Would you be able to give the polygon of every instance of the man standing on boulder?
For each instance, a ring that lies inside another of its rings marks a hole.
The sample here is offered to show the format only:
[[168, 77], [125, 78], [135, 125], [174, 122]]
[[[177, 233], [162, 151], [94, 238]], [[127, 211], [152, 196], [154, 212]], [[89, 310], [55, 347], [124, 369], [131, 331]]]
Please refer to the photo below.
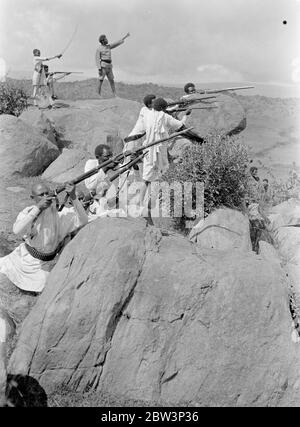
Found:
[[[153, 109], [150, 109], [148, 113], [144, 115], [142, 120], [138, 120], [134, 128], [135, 134], [141, 134], [145, 133], [145, 140], [143, 145], [147, 145], [155, 141], [165, 138], [169, 136], [169, 132], [182, 130], [187, 118], [188, 112], [185, 113], [181, 120], [177, 120], [165, 112], [168, 104], [163, 98], [157, 98], [153, 100]], [[149, 205], [150, 197], [149, 193], [145, 200], [145, 196], [151, 182], [157, 181], [168, 168], [169, 166], [167, 144], [158, 144], [149, 148], [143, 160], [143, 175], [142, 173], [143, 184], [140, 191], [140, 206], [142, 210], [146, 209], [149, 215]]]
[[33, 53], [34, 59], [33, 57], [34, 71], [32, 80], [33, 90], [33, 94], [32, 96], [34, 100], [34, 105], [37, 105], [36, 98], [38, 94], [39, 89], [43, 86], [46, 86], [46, 80], [45, 73], [43, 65], [43, 61], [49, 61], [56, 58], [61, 58], [63, 54], [59, 54], [52, 57], [41, 57], [40, 51], [39, 49], [35, 49], [34, 48]]
[[101, 90], [104, 78], [107, 76], [109, 82], [114, 96], [116, 96], [114, 77], [112, 67], [111, 50], [119, 46], [124, 43], [125, 39], [131, 35], [128, 32], [122, 39], [116, 42], [108, 44], [108, 39], [107, 41], [106, 35], [101, 35], [99, 38], [100, 45], [96, 51], [96, 65], [98, 69], [99, 75], [99, 81], [98, 92], [101, 97]]

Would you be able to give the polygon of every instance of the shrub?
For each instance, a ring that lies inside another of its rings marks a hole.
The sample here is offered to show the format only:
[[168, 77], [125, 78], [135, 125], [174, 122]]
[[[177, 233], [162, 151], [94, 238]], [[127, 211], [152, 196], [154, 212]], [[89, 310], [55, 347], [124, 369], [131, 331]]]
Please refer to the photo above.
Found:
[[179, 163], [173, 163], [163, 178], [170, 184], [173, 182], [190, 182], [194, 183], [199, 182], [203, 182], [204, 186], [204, 216], [206, 216], [214, 209], [223, 206], [243, 210], [245, 197], [247, 192], [249, 176], [247, 173], [248, 159], [248, 152], [246, 148], [239, 143], [237, 138], [225, 138], [218, 135], [208, 137], [206, 143], [201, 145], [194, 144], [186, 148], [183, 152]]
[[22, 87], [17, 87], [10, 83], [0, 83], [0, 114], [10, 114], [15, 116], [19, 116], [22, 112], [28, 105], [28, 96], [25, 91]]
[[293, 197], [298, 198], [300, 193], [300, 177], [295, 170], [290, 170], [288, 177], [286, 181], [280, 180], [274, 180], [271, 185], [272, 197], [272, 204], [275, 205], [283, 202]]

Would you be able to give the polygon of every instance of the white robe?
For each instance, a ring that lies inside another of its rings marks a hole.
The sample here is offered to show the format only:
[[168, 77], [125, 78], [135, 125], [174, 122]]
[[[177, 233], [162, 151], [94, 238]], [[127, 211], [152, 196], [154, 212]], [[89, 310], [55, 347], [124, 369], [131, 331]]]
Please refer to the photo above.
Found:
[[[55, 205], [50, 205], [52, 206], [41, 212], [39, 216], [34, 220], [38, 211], [37, 206], [31, 206], [26, 208], [20, 212], [13, 227], [14, 234], [22, 234], [26, 243], [43, 253], [50, 253], [54, 251], [67, 234], [73, 231], [88, 221], [83, 221], [85, 214], [82, 207], [79, 216], [73, 208], [65, 208], [60, 212], [57, 211]], [[4, 274], [19, 288], [27, 291], [36, 292], [41, 292], [45, 285], [48, 276], [54, 262], [50, 261], [42, 261], [30, 255], [25, 246], [25, 243], [21, 243], [13, 252], [4, 257], [0, 258], [0, 273]]]
[[[147, 145], [152, 142], [168, 137], [170, 131], [175, 131], [181, 127], [185, 122], [185, 118], [182, 120], [178, 120], [162, 111], [149, 110], [146, 115], [140, 116], [134, 128], [134, 133], [137, 134], [146, 132], [146, 137], [143, 146]], [[167, 147], [166, 143], [151, 146], [144, 158], [143, 165], [143, 179], [150, 182], [158, 179], [169, 167]]]
[[34, 56], [33, 61], [34, 66], [34, 70], [32, 80], [32, 84], [34, 85], [41, 86], [45, 86], [46, 84], [46, 79], [45, 72], [43, 66], [43, 61], [47, 59], [39, 56]]
[[[102, 168], [100, 170], [89, 178], [85, 179], [85, 182], [84, 180], [86, 186], [89, 191], [96, 191], [97, 194], [97, 187], [102, 183], [105, 181], [106, 175]], [[99, 165], [98, 159], [88, 159], [85, 165], [84, 172], [87, 172], [95, 168]]]

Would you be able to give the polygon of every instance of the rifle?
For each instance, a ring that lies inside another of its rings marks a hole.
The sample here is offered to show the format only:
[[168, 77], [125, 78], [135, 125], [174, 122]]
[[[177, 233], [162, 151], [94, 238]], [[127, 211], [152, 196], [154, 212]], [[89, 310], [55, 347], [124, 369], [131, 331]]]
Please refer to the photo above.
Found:
[[216, 106], [209, 106], [205, 107], [184, 107], [168, 111], [165, 111], [169, 113], [180, 112], [185, 111], [189, 109], [190, 110], [205, 109], [203, 110], [212, 109], [219, 108]]
[[[107, 179], [110, 183], [114, 180], [121, 174], [125, 171], [129, 169], [141, 160], [145, 154], [143, 151], [153, 146], [167, 141], [181, 135], [187, 131], [194, 129], [191, 127], [174, 133], [168, 137], [162, 139], [157, 141], [152, 142], [143, 147], [141, 147], [131, 151], [127, 151], [118, 154], [110, 159], [105, 161], [96, 167], [84, 173], [78, 177], [70, 181], [69, 183], [75, 185], [92, 176], [98, 172], [101, 169], [110, 165], [114, 165], [115, 166], [125, 159], [128, 156], [134, 154], [139, 156], [128, 163], [119, 169], [112, 177]], [[59, 186], [51, 196], [55, 196], [64, 191], [67, 184], [63, 184]]]
[[70, 73], [83, 74], [83, 72], [79, 72], [65, 71], [58, 71], [56, 72], [52, 72], [52, 74], [57, 74], [62, 73], [63, 74]]
[[214, 96], [210, 96], [206, 97], [198, 98], [184, 100], [180, 101], [176, 101], [168, 103], [168, 108], [169, 106], [180, 105], [188, 105], [194, 103], [196, 103], [204, 101], [208, 99], [217, 98]]
[[221, 93], [231, 91], [241, 90], [254, 88], [254, 86], [245, 86], [241, 87], [235, 87], [220, 89], [200, 89], [200, 91], [196, 91], [196, 93], [202, 94], [206, 94]]

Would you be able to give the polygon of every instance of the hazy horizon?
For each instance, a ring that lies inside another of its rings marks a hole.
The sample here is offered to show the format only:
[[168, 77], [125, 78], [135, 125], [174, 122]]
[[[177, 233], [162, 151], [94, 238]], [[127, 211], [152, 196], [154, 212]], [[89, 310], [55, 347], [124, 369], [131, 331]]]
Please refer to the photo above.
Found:
[[[194, 82], [199, 89], [203, 89], [214, 88], [218, 89], [223, 88], [241, 86], [254, 86], [254, 89], [240, 90], [235, 93], [246, 96], [257, 95], [275, 98], [300, 98], [300, 86], [298, 86], [296, 91], [294, 86], [275, 84], [277, 83], [268, 83], [268, 84], [259, 82], [239, 81], [229, 82], [224, 81], [222, 82]], [[132, 80], [128, 81], [116, 79], [116, 83], [122, 83], [132, 85], [150, 84], [168, 87], [174, 87], [178, 88], [182, 87], [187, 82], [161, 81], [134, 81]], [[91, 76], [83, 74], [79, 75], [75, 74], [70, 76], [69, 76], [57, 83], [83, 81], [86, 80], [95, 79], [98, 77], [91, 75]], [[31, 76], [30, 72], [21, 71], [9, 73], [8, 78], [19, 80], [31, 80]]]
[[109, 42], [118, 40], [129, 31], [130, 35], [123, 45], [112, 51], [115, 81], [137, 84], [148, 82], [165, 85], [181, 85], [189, 81], [212, 87], [222, 82], [229, 86], [234, 82], [244, 85], [255, 83], [261, 94], [272, 94], [276, 96], [299, 96], [300, 72], [300, 0], [209, 0], [162, 0], [125, 0], [50, 0], [0, 0], [0, 75], [7, 72], [11, 76], [24, 72], [31, 78], [33, 65], [32, 50], [39, 47], [42, 56], [51, 56], [63, 52], [62, 58], [50, 62], [50, 70], [83, 71], [83, 78], [97, 77], [95, 54], [100, 33], [107, 34]]

